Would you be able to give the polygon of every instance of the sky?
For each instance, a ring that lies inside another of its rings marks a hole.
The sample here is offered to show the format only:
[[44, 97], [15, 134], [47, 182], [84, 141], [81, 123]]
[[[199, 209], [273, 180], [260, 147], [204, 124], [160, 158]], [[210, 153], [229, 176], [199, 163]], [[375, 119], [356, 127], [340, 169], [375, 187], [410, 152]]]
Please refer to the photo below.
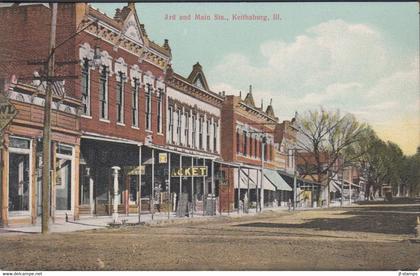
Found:
[[[249, 85], [253, 85], [253, 95], [257, 106], [263, 100], [265, 108], [272, 98], [275, 113], [279, 120], [290, 120], [296, 111], [300, 114], [320, 107], [352, 113], [362, 122], [369, 123], [383, 140], [397, 143], [406, 154], [414, 154], [420, 143], [419, 33], [419, 3], [352, 3], [137, 3], [136, 8], [140, 21], [144, 24], [150, 39], [160, 44], [168, 38], [172, 51], [172, 69], [187, 77], [196, 61], [202, 65], [210, 88], [216, 92], [224, 90], [227, 94], [246, 95]], [[112, 17], [116, 8], [122, 8], [124, 4], [94, 3], [94, 7]], [[246, 20], [234, 20], [233, 15], [268, 16], [268, 21]], [[194, 20], [196, 14], [210, 16], [211, 20]], [[222, 15], [229, 20], [215, 20], [214, 15]], [[191, 15], [191, 20], [179, 20], [182, 15]], [[176, 20], [165, 19], [166, 15], [175, 15]], [[279, 14], [280, 20], [273, 20], [273, 14]]]

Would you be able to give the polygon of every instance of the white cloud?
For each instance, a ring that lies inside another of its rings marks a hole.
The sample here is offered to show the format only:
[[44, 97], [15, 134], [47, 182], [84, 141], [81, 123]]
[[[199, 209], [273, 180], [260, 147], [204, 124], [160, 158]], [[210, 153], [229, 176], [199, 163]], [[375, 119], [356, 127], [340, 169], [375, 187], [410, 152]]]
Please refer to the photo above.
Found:
[[329, 108], [339, 108], [346, 112], [350, 112], [371, 123], [395, 120], [404, 117], [408, 112], [418, 114], [419, 84], [419, 57], [401, 56], [389, 48], [380, 31], [374, 27], [364, 24], [352, 24], [339, 19], [325, 22], [307, 29], [303, 34], [297, 35], [293, 41], [273, 40], [262, 42], [260, 48], [261, 65], [257, 66], [251, 63], [248, 57], [239, 53], [232, 53], [222, 58], [218, 64], [210, 70], [208, 75], [213, 87], [224, 87], [225, 92], [237, 95], [239, 89], [246, 90], [249, 84], [253, 84], [256, 103], [260, 103], [259, 98], [267, 99], [272, 98], [276, 114], [281, 120], [290, 118], [296, 110], [302, 111], [323, 105]]

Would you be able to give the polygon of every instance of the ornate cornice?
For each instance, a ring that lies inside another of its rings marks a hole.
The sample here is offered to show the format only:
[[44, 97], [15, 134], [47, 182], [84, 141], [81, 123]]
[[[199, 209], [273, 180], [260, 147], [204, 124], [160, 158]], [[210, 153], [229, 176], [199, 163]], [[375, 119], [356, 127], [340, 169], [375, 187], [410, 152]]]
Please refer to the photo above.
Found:
[[278, 121], [279, 120], [275, 117], [270, 116], [264, 112], [241, 101], [240, 103], [239, 101], [238, 109], [246, 113], [241, 113], [243, 114], [247, 113], [258, 118], [268, 122], [271, 123], [277, 123]]
[[104, 41], [109, 43], [115, 47], [121, 48], [139, 57], [139, 59], [144, 60], [164, 70], [170, 62], [170, 55], [169, 51], [153, 42], [147, 40], [145, 36], [145, 43], [142, 45], [123, 35], [122, 34], [123, 25], [116, 23], [110, 24], [111, 19], [104, 20], [104, 15], [100, 16], [96, 16], [99, 12], [93, 9], [90, 10], [96, 11], [90, 15], [86, 21], [86, 25], [97, 19], [99, 19], [98, 25], [92, 24], [84, 31]]
[[173, 76], [166, 79], [166, 84], [170, 87], [180, 91], [190, 96], [198, 99], [214, 106], [218, 108], [222, 108], [223, 103], [224, 99], [220, 96], [212, 92], [210, 93], [206, 91], [194, 86], [181, 78], [174, 73]]

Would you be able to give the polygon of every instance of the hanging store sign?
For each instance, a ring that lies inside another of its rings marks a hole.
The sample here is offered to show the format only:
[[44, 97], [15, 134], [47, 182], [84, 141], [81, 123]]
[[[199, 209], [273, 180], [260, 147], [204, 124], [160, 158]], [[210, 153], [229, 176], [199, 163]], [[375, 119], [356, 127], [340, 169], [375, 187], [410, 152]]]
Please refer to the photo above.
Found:
[[180, 177], [180, 176], [184, 177], [203, 176], [207, 176], [207, 166], [201, 166], [197, 167], [184, 167], [173, 169], [171, 172], [171, 176], [174, 177]]
[[159, 163], [164, 164], [162, 163], [167, 163], [167, 153], [159, 153]]
[[127, 175], [145, 175], [145, 166], [131, 166], [123, 168], [127, 171]]

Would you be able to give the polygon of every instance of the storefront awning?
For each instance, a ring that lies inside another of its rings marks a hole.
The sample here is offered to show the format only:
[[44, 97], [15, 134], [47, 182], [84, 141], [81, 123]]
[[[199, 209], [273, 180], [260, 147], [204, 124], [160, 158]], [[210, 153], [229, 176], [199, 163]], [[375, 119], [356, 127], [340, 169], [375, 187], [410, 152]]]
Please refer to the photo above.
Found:
[[[243, 189], [248, 189], [248, 183], [250, 189], [255, 189], [257, 185], [257, 182], [255, 181], [258, 181], [256, 177], [256, 173], [254, 170], [250, 170], [248, 176], [248, 171], [246, 170], [241, 169], [240, 182], [240, 188]], [[235, 172], [237, 171], [236, 169]], [[237, 178], [237, 175], [236, 176]]]
[[344, 184], [345, 182], [348, 186], [349, 185], [360, 188], [360, 185], [358, 185], [354, 183], [350, 182], [346, 180], [344, 180]]
[[265, 179], [269, 181], [277, 190], [290, 191], [292, 191], [292, 189], [276, 171], [268, 169], [264, 169], [264, 173]]
[[[296, 185], [299, 189], [299, 187], [303, 189], [319, 189], [320, 185], [321, 186], [319, 183], [315, 182], [305, 179], [298, 177], [296, 177]], [[290, 186], [293, 187], [294, 177], [294, 175], [289, 174], [283, 171], [277, 171], [285, 182]]]
[[329, 182], [331, 183], [329, 184], [333, 184], [331, 185], [330, 186], [330, 191], [333, 192], [341, 192], [341, 187], [333, 180]]
[[133, 145], [140, 146], [143, 144], [140, 142], [138, 142], [121, 138], [97, 134], [96, 133], [84, 132], [81, 137], [83, 139], [97, 140], [107, 142], [119, 143], [124, 144], [128, 144]]

